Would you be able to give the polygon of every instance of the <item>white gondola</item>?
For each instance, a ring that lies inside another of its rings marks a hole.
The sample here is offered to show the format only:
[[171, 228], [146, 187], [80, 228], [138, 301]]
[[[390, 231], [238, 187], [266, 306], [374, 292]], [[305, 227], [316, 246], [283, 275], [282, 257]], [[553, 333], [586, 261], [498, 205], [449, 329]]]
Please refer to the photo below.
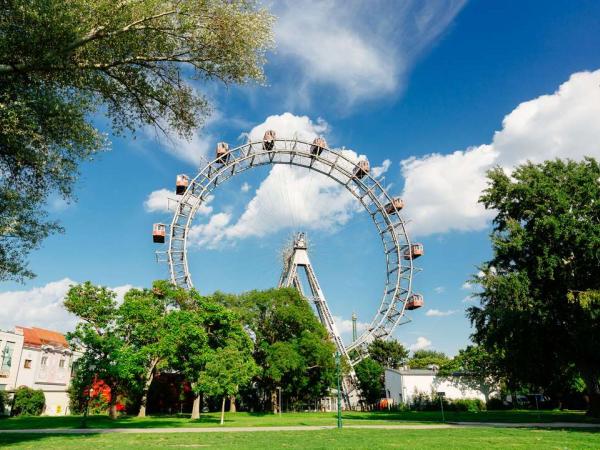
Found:
[[187, 175], [183, 174], [178, 174], [176, 180], [176, 195], [183, 195], [189, 185], [189, 178]]
[[320, 137], [318, 137], [313, 140], [312, 146], [311, 144], [310, 151], [312, 156], [316, 156], [321, 155], [322, 151], [327, 148], [327, 144], [324, 138]]
[[230, 155], [229, 150], [229, 146], [227, 143], [223, 142], [219, 142], [217, 145], [216, 150], [216, 160], [224, 164], [228, 162]]
[[163, 243], [165, 242], [166, 230], [166, 225], [162, 223], [155, 223], [153, 226], [153, 242], [156, 243]]
[[385, 207], [385, 211], [389, 214], [396, 214], [401, 210], [403, 209], [404, 205], [404, 204], [403, 200], [399, 197], [394, 197], [391, 202], [387, 203]]
[[269, 151], [273, 150], [275, 142], [276, 136], [276, 135], [275, 131], [271, 130], [267, 130], [264, 135], [263, 142], [263, 147], [264, 149]]
[[369, 161], [365, 159], [366, 160], [362, 160], [358, 161], [354, 170], [354, 176], [359, 179], [361, 179], [368, 174], [370, 170], [370, 166]]

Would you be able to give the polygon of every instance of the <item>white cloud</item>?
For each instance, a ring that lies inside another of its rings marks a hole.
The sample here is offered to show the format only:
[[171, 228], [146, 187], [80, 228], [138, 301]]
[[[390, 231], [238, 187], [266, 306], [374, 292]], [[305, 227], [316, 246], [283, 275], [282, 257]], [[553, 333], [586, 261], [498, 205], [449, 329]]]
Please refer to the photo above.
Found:
[[287, 69], [288, 79], [284, 79], [282, 84], [294, 87], [287, 92], [296, 101], [306, 101], [315, 87], [332, 86], [337, 89], [345, 103], [350, 104], [358, 101], [385, 97], [398, 92], [403, 83], [403, 78], [416, 59], [446, 28], [463, 6], [464, 0], [436, 1], [411, 0], [400, 3], [333, 0], [327, 2], [308, 0], [292, 0], [275, 4], [275, 12], [278, 17], [275, 29], [277, 47], [276, 58], [280, 59], [280, 66]]
[[[352, 319], [346, 319], [340, 316], [333, 316], [337, 329], [341, 336], [347, 340], [351, 339], [352, 335]], [[369, 323], [357, 321], [357, 334], [360, 336], [363, 332], [367, 330], [370, 324]]]
[[169, 199], [175, 199], [175, 193], [168, 189], [160, 189], [150, 193], [147, 198], [144, 202], [144, 207], [147, 212], [169, 212], [168, 203], [169, 205]]
[[[77, 318], [65, 310], [62, 303], [70, 286], [78, 283], [68, 278], [48, 283], [41, 287], [35, 287], [28, 290], [10, 291], [0, 293], [0, 303], [2, 307], [2, 313], [0, 317], [0, 329], [11, 330], [17, 325], [28, 327], [34, 326], [64, 332], [73, 330], [77, 322]], [[117, 300], [121, 302], [125, 293], [132, 288], [131, 284], [110, 288], [117, 293]]]
[[311, 120], [308, 116], [297, 116], [289, 112], [284, 112], [283, 114], [277, 115], [272, 115], [266, 118], [264, 122], [254, 127], [247, 135], [250, 141], [261, 141], [266, 130], [276, 130], [277, 138], [284, 139], [298, 139], [307, 141], [311, 141], [317, 136], [325, 134], [329, 131], [329, 124], [323, 119], [319, 117], [316, 121]]
[[461, 289], [466, 290], [471, 290], [472, 288], [472, 284], [469, 282], [465, 282], [461, 287]]
[[458, 310], [453, 310], [443, 311], [436, 309], [428, 309], [425, 315], [429, 317], [443, 317], [455, 314]]
[[[253, 236], [259, 237], [291, 226], [295, 229], [333, 231], [348, 221], [354, 212], [358, 210], [359, 204], [349, 192], [332, 179], [312, 171], [287, 165], [275, 165], [256, 190], [255, 194], [238, 219], [234, 221], [231, 212], [221, 212], [212, 216], [208, 223], [195, 225], [190, 232], [191, 243], [214, 248], [225, 242]], [[316, 136], [325, 133], [328, 129], [327, 123], [321, 119], [313, 121], [306, 116], [295, 116], [288, 112], [281, 115], [268, 117], [263, 123], [256, 126], [248, 133], [248, 138], [253, 141], [262, 139], [265, 130], [270, 129], [276, 130], [278, 138], [297, 138], [310, 141]], [[365, 157], [350, 150], [341, 150], [349, 159], [356, 160]], [[391, 165], [385, 161], [377, 170], [382, 174]]]
[[412, 233], [420, 235], [447, 232], [453, 230], [469, 231], [484, 229], [494, 214], [478, 203], [478, 199], [486, 185], [485, 172], [497, 164], [509, 171], [516, 165], [526, 161], [538, 162], [555, 158], [581, 159], [584, 155], [600, 158], [600, 88], [600, 70], [592, 72], [582, 72], [574, 74], [551, 95], [545, 95], [519, 105], [503, 119], [503, 128], [495, 133], [491, 144], [479, 146], [445, 155], [432, 154], [419, 158], [411, 158], [401, 162], [402, 172], [405, 179], [404, 197], [406, 214], [413, 219]]
[[[165, 188], [157, 190], [150, 193], [144, 203], [144, 207], [147, 212], [156, 212], [167, 213], [172, 211], [168, 207], [172, 208], [178, 197], [175, 192]], [[200, 206], [197, 211], [198, 214], [205, 215], [212, 213], [213, 209], [210, 204], [215, 197], [211, 195], [208, 195], [205, 200]]]
[[434, 288], [434, 292], [440, 294], [444, 292], [445, 292], [445, 287], [441, 286], [439, 286]]
[[241, 187], [241, 192], [243, 193], [247, 193], [251, 189], [251, 185], [249, 184], [250, 183], [244, 182]]
[[463, 297], [462, 303], [473, 303], [477, 301], [477, 298], [471, 295], [470, 295]]
[[426, 337], [420, 336], [419, 336], [414, 344], [408, 346], [410, 351], [422, 350], [431, 347], [432, 342], [428, 339]]
[[380, 177], [387, 172], [391, 165], [391, 161], [389, 159], [385, 159], [382, 164], [381, 166], [376, 166], [371, 169], [371, 176], [375, 178], [379, 178]]

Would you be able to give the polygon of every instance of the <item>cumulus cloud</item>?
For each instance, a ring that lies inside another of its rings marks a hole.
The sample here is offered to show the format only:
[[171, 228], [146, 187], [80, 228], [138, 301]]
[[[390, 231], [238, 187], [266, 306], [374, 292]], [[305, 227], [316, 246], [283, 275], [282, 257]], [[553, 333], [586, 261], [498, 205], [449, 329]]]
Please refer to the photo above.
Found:
[[443, 317], [455, 314], [458, 310], [453, 310], [443, 311], [436, 309], [428, 309], [425, 315], [429, 317]]
[[413, 219], [412, 234], [426, 235], [457, 230], [465, 231], [485, 229], [493, 214], [477, 202], [486, 184], [485, 172], [498, 164], [509, 172], [514, 166], [527, 161], [538, 162], [555, 158], [582, 159], [585, 155], [600, 158], [600, 129], [598, 125], [600, 114], [600, 70], [592, 72], [575, 73], [553, 93], [520, 104], [504, 118], [501, 130], [495, 133], [491, 144], [482, 145], [445, 155], [432, 154], [419, 158], [410, 158], [401, 162], [402, 174], [405, 179], [404, 196], [406, 214]]
[[[173, 202], [177, 202], [178, 197], [175, 192], [165, 188], [163, 188], [150, 193], [144, 202], [144, 207], [147, 212], [157, 212], [166, 213], [170, 212], [173, 206]], [[208, 195], [205, 200], [200, 206], [196, 212], [201, 215], [207, 215], [209, 214], [214, 210], [210, 204], [215, 197], [211, 195]]]
[[290, 0], [275, 4], [275, 12], [278, 18], [275, 28], [277, 47], [276, 57], [281, 66], [295, 69], [286, 71], [282, 85], [294, 86], [287, 94], [296, 101], [307, 101], [313, 88], [325, 86], [336, 88], [343, 102], [347, 104], [396, 94], [402, 86], [404, 77], [418, 56], [436, 40], [460, 10], [465, 2], [461, 0], [438, 1], [409, 0], [400, 4], [380, 1], [370, 2], [335, 0], [325, 2], [312, 0]]
[[[352, 336], [352, 319], [346, 319], [341, 316], [333, 316], [335, 322], [339, 333], [347, 342]], [[369, 323], [357, 321], [357, 332], [359, 336], [365, 331], [367, 330], [370, 324]]]
[[379, 178], [380, 177], [387, 172], [391, 165], [391, 160], [387, 159], [385, 159], [382, 164], [381, 166], [376, 166], [371, 169], [371, 176], [375, 178]]
[[[292, 226], [296, 229], [334, 231], [340, 226], [346, 223], [359, 208], [359, 204], [349, 192], [335, 181], [316, 172], [287, 165], [275, 165], [256, 190], [255, 194], [236, 221], [231, 212], [220, 212], [212, 216], [207, 223], [196, 225], [190, 230], [190, 239], [194, 244], [214, 248], [224, 243], [252, 236], [259, 237]], [[275, 129], [279, 138], [295, 138], [310, 141], [316, 136], [324, 133], [330, 128], [323, 119], [312, 120], [306, 116], [296, 116], [287, 112], [280, 115], [270, 116], [262, 123], [254, 127], [246, 136], [253, 141], [262, 139], [264, 132], [269, 129]], [[355, 161], [365, 157], [345, 148], [342, 153], [351, 160]], [[374, 168], [380, 175], [390, 168], [390, 162], [386, 160], [381, 165]]]
[[434, 288], [434, 292], [440, 294], [444, 292], [445, 292], [445, 287], [441, 286], [439, 286]]
[[241, 192], [246, 193], [251, 189], [251, 185], [249, 183], [245, 182], [244, 182], [241, 187]]
[[408, 346], [409, 350], [414, 352], [414, 351], [426, 349], [430, 347], [432, 343], [429, 339], [425, 338], [427, 337], [419, 336], [414, 344], [412, 344]]
[[[64, 297], [71, 286], [78, 283], [68, 278], [48, 283], [41, 287], [35, 287], [27, 290], [9, 291], [0, 293], [0, 302], [3, 312], [0, 316], [0, 329], [11, 330], [17, 325], [29, 327], [34, 326], [64, 332], [73, 330], [77, 322], [77, 318], [65, 310], [63, 306]], [[125, 293], [134, 286], [128, 285], [110, 288], [117, 293], [117, 300], [121, 302]]]
[[462, 290], [471, 290], [472, 288], [472, 284], [469, 282], [465, 282], [461, 287]]

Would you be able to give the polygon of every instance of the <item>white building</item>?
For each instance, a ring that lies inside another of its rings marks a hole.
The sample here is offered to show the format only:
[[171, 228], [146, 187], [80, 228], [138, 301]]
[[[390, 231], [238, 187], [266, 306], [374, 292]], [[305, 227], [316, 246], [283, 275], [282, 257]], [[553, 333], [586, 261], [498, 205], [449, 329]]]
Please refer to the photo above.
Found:
[[70, 349], [64, 335], [60, 333], [39, 328], [16, 327], [14, 332], [0, 331], [0, 390], [12, 391], [21, 386], [25, 386], [43, 390], [46, 401], [44, 415], [64, 415], [68, 413], [69, 400], [67, 392], [71, 378], [73, 359], [73, 353]]
[[479, 399], [485, 402], [494, 389], [483, 384], [466, 382], [464, 378], [451, 376], [447, 377], [438, 375], [436, 370], [422, 369], [405, 369], [397, 370], [388, 368], [385, 372], [385, 384], [386, 396], [395, 402], [407, 404], [411, 404], [415, 396], [420, 393], [426, 394], [430, 396], [438, 392], [444, 392], [445, 397], [450, 400], [461, 399]]

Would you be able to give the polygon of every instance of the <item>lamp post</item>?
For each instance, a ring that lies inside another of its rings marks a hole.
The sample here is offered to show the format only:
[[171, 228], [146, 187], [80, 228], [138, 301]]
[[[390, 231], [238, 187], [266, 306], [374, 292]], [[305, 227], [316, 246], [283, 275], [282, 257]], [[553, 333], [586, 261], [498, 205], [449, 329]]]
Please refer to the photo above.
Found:
[[339, 352], [336, 352], [335, 358], [336, 362], [337, 380], [337, 428], [342, 429], [342, 416], [341, 387], [340, 374], [341, 356]]
[[441, 413], [442, 417], [442, 422], [445, 422], [445, 419], [443, 405], [443, 399], [445, 395], [445, 392], [437, 392], [437, 394], [440, 400]]

